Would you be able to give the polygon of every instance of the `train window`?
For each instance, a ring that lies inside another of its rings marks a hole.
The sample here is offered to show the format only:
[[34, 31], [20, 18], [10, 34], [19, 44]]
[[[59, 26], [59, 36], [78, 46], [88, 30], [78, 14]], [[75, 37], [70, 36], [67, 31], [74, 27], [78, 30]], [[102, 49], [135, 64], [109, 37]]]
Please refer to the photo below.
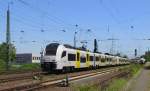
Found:
[[65, 57], [66, 55], [66, 51], [63, 51], [61, 58]]
[[90, 61], [93, 61], [93, 56], [90, 56]]
[[107, 62], [109, 62], [109, 58], [106, 58]]
[[46, 50], [44, 51], [46, 51], [46, 55], [56, 55], [57, 49], [59, 45], [58, 43], [53, 43], [51, 44], [50, 44], [46, 46]]
[[74, 54], [68, 54], [68, 61], [75, 61], [76, 55]]
[[46, 50], [46, 55], [56, 55], [56, 50], [51, 50], [53, 49], [49, 50]]
[[96, 61], [99, 61], [99, 57], [96, 57]]
[[102, 57], [101, 62], [105, 62], [105, 58], [103, 58]]
[[34, 60], [34, 57], [32, 57], [32, 60]]
[[81, 54], [77, 53], [77, 61], [81, 60], [79, 59], [80, 57], [80, 55]]
[[85, 57], [81, 57], [80, 60], [81, 63], [85, 63], [86, 62], [86, 58]]

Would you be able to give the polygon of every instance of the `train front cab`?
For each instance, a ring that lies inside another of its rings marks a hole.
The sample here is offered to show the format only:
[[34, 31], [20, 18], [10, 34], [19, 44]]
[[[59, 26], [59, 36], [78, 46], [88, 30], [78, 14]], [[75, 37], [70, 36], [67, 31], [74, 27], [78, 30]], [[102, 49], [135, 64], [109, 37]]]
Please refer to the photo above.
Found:
[[55, 71], [57, 67], [56, 60], [57, 49], [59, 45], [58, 43], [52, 43], [48, 45], [47, 44], [45, 51], [45, 53], [42, 59], [41, 67], [43, 71], [50, 72]]

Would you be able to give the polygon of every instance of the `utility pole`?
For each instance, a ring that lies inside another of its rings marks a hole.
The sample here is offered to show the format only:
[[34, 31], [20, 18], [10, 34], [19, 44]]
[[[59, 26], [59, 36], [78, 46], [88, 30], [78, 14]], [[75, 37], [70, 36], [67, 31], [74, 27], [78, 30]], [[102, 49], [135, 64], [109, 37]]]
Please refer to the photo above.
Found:
[[110, 54], [113, 54], [114, 52], [114, 40], [117, 40], [115, 39], [113, 37], [106, 40], [110, 40], [111, 41]]
[[6, 70], [9, 70], [9, 63], [11, 59], [10, 56], [10, 48], [11, 50], [10, 46], [11, 42], [10, 37], [10, 16], [9, 5], [8, 8], [7, 13], [7, 17], [6, 30], [6, 47], [7, 45], [6, 54]]
[[76, 39], [77, 29], [78, 25], [76, 23], [75, 27], [76, 27], [74, 34], [74, 46], [76, 49], [76, 44], [77, 40]]
[[113, 38], [111, 38], [107, 40], [111, 40], [112, 44], [111, 42], [110, 54], [114, 54], [115, 42], [115, 40], [119, 40], [120, 39], [116, 39], [112, 37]]
[[112, 42], [110, 52], [113, 56], [114, 53], [114, 39], [112, 37]]

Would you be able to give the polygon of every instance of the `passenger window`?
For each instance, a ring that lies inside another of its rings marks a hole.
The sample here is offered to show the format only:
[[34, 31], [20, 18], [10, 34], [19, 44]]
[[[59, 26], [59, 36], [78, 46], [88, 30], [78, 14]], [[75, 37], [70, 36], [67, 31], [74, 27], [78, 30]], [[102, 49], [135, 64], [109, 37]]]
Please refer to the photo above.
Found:
[[102, 57], [101, 62], [105, 62], [105, 58], [103, 58]]
[[90, 56], [90, 61], [93, 61], [93, 56]]
[[96, 61], [99, 61], [99, 57], [96, 57]]
[[76, 55], [74, 54], [68, 54], [68, 61], [75, 61]]
[[85, 57], [81, 57], [80, 60], [81, 63], [85, 63], [86, 62], [86, 58]]
[[66, 55], [66, 51], [63, 51], [61, 58], [65, 57]]
[[109, 62], [109, 58], [106, 58], [107, 62]]

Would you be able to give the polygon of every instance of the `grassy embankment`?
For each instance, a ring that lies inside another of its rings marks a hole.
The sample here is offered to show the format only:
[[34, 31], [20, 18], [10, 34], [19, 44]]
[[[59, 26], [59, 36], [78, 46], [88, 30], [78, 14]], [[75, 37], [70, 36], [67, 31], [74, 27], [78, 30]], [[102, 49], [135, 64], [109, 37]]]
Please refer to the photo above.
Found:
[[[127, 83], [129, 79], [130, 79], [134, 76], [136, 76], [139, 72], [139, 71], [142, 66], [137, 64], [132, 64], [127, 68], [122, 70], [126, 71], [130, 70], [130, 72], [128, 76], [126, 77], [119, 78], [117, 79], [113, 79], [103, 91], [121, 91]], [[95, 85], [89, 84], [91, 85], [87, 85], [77, 86], [75, 87], [75, 91], [102, 91], [101, 88], [101, 86], [99, 84]]]
[[41, 65], [36, 63], [26, 64], [22, 64], [18, 65], [20, 64], [17, 65], [13, 64], [10, 66], [10, 70], [8, 71], [5, 70], [5, 63], [4, 62], [0, 60], [0, 74], [4, 74], [15, 73], [28, 72], [33, 71], [37, 71], [41, 69], [40, 66]]

